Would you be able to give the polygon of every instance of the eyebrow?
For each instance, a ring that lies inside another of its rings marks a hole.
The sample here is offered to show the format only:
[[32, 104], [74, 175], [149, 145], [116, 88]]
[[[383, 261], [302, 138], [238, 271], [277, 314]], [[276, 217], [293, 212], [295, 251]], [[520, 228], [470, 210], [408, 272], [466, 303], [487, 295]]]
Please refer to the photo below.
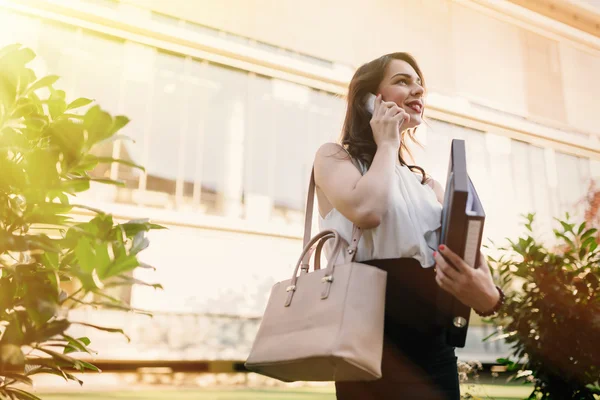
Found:
[[[398, 76], [403, 76], [410, 79], [414, 79], [412, 75], [405, 73], [398, 73], [394, 75], [389, 79], [391, 80]], [[420, 85], [421, 83], [421, 78], [419, 77], [417, 77], [416, 80]]]

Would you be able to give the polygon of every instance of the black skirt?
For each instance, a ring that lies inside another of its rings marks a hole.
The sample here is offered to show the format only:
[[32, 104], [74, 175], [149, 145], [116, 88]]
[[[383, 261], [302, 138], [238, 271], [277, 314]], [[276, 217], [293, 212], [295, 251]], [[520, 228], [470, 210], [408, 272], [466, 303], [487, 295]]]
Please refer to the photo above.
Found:
[[446, 344], [444, 328], [436, 324], [436, 303], [437, 293], [440, 289], [436, 283], [434, 268], [423, 268], [416, 259], [408, 258], [375, 260], [363, 262], [387, 271], [386, 300], [382, 376], [380, 380], [365, 382], [336, 382], [336, 395], [338, 400], [350, 400], [355, 399], [366, 400], [375, 399], [379, 400], [394, 399], [458, 400], [460, 396], [455, 348]]

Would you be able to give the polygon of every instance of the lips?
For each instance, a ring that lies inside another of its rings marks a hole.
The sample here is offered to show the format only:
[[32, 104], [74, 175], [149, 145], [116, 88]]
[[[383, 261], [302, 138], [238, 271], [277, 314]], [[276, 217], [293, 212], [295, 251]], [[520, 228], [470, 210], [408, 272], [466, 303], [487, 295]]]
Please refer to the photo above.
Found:
[[405, 103], [407, 107], [415, 112], [420, 114], [422, 112], [423, 108], [423, 103], [419, 100], [416, 100], [408, 102]]

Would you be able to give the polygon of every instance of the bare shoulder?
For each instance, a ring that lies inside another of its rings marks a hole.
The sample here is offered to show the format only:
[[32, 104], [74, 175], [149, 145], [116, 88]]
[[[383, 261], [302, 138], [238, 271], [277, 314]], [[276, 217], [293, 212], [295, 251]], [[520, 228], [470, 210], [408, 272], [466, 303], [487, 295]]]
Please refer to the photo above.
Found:
[[350, 156], [347, 152], [340, 144], [336, 143], [329, 142], [322, 145], [320, 147], [317, 151], [316, 156], [316, 161], [322, 161], [325, 159], [333, 158], [336, 160], [341, 161], [346, 160], [350, 160]]
[[346, 150], [340, 144], [334, 143], [324, 143], [317, 151], [314, 162], [315, 173], [315, 177], [317, 181], [317, 186], [319, 186], [319, 182], [323, 176], [324, 173], [330, 172], [346, 165], [344, 164], [352, 165], [351, 157]]

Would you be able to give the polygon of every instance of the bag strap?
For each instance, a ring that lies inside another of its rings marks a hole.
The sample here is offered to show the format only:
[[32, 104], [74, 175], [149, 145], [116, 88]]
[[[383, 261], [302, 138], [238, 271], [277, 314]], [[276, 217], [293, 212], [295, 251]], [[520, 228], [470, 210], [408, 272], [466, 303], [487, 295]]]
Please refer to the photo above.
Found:
[[[304, 235], [303, 242], [303, 248], [305, 248], [311, 239], [311, 234], [313, 213], [315, 194], [316, 185], [314, 177], [314, 166], [312, 167], [311, 174], [307, 197], [305, 217]], [[346, 251], [350, 262], [354, 261], [359, 241], [362, 235], [362, 229], [354, 224], [353, 225], [353, 229], [351, 241]], [[309, 267], [309, 257], [306, 257], [302, 260], [301, 267], [303, 271], [307, 272]]]

